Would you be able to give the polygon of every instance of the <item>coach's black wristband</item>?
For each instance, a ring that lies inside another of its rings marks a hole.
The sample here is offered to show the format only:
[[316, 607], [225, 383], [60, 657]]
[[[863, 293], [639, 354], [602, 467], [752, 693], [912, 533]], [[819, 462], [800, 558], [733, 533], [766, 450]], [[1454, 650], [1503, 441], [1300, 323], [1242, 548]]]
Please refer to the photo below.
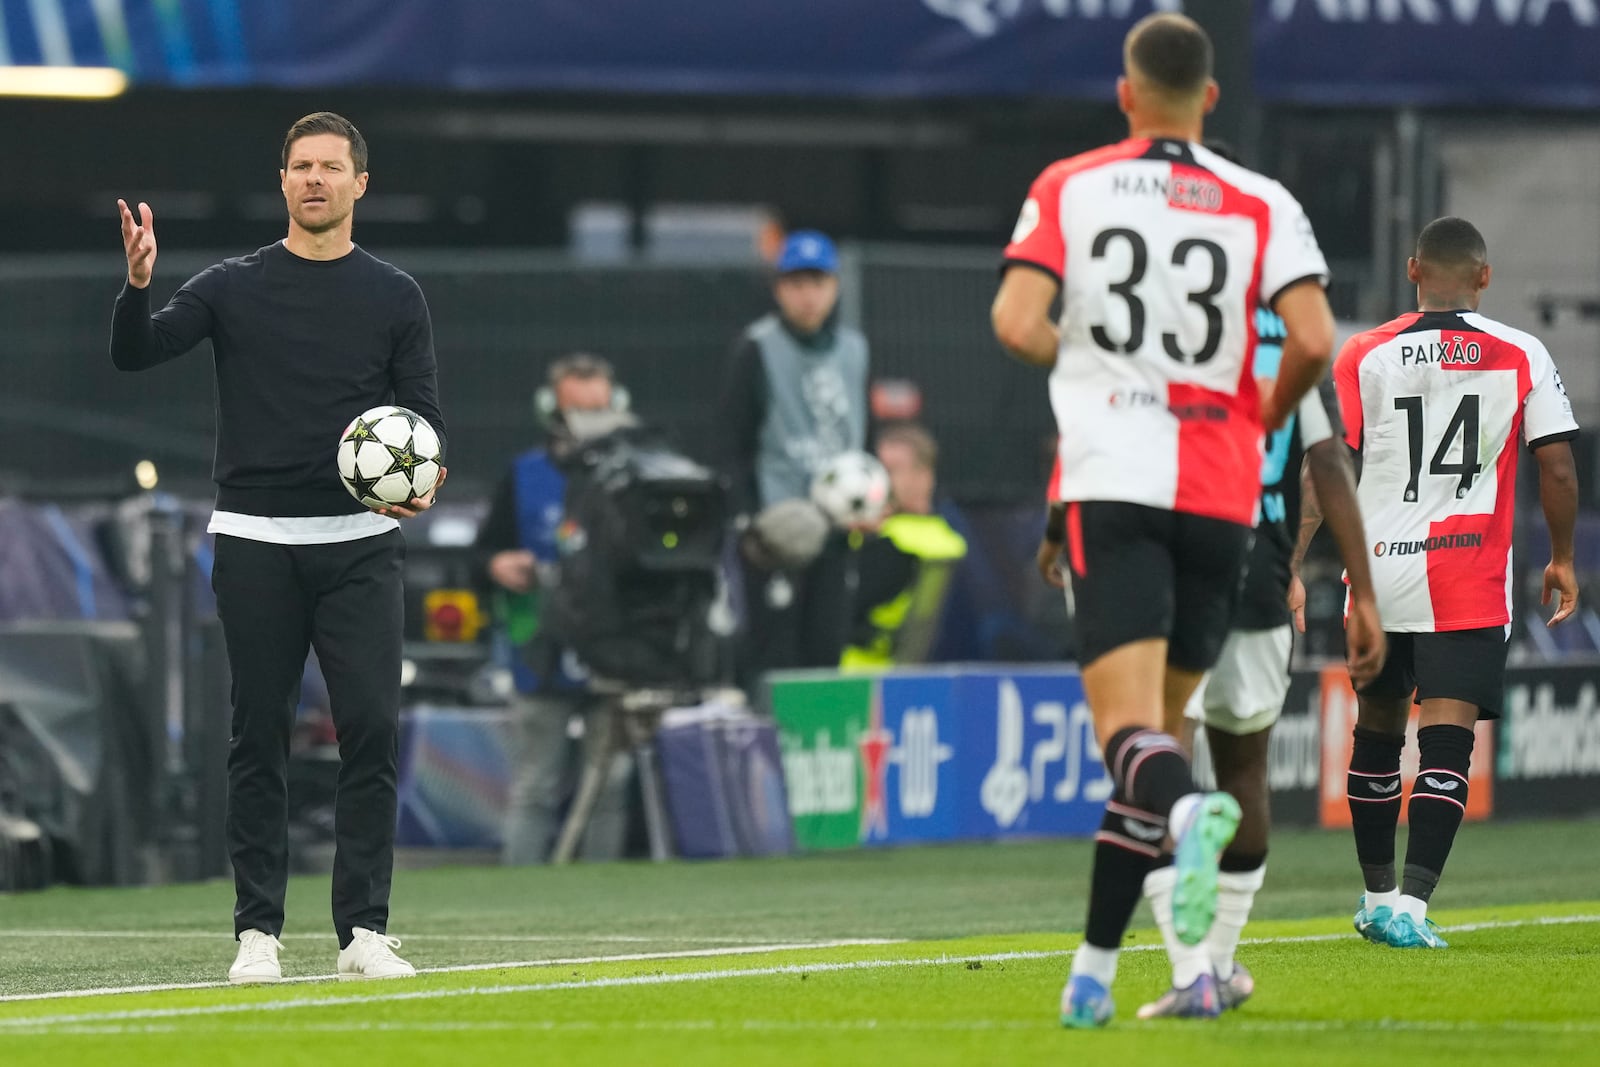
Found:
[[1062, 544], [1065, 540], [1066, 509], [1064, 504], [1054, 503], [1049, 507], [1044, 535], [1045, 540], [1054, 544]]

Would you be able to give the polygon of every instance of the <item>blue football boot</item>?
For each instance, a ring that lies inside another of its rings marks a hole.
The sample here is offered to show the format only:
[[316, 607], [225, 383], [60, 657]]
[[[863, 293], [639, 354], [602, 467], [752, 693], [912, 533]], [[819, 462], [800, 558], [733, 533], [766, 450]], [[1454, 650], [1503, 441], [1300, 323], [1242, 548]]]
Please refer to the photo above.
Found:
[[1385, 905], [1379, 905], [1369, 910], [1366, 903], [1366, 894], [1360, 897], [1359, 909], [1353, 920], [1355, 930], [1366, 939], [1376, 944], [1388, 944], [1387, 931], [1394, 918], [1392, 907]]
[[1394, 948], [1418, 948], [1441, 949], [1449, 946], [1437, 933], [1439, 927], [1430, 919], [1426, 919], [1420, 924], [1407, 913], [1403, 912], [1393, 916], [1387, 926], [1384, 943]]
[[1061, 1003], [1061, 1022], [1064, 1027], [1083, 1029], [1102, 1027], [1110, 1021], [1114, 1013], [1114, 1003], [1109, 991], [1100, 981], [1088, 975], [1076, 975], [1071, 977], [1063, 991]]

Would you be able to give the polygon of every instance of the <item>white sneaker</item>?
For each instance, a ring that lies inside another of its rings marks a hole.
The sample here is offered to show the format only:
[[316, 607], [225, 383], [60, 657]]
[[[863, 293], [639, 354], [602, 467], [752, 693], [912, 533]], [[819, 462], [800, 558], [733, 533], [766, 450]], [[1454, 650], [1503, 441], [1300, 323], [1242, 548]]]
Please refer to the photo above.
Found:
[[395, 955], [393, 950], [401, 946], [401, 940], [364, 928], [353, 928], [353, 942], [340, 952], [337, 961], [338, 978], [342, 980], [399, 978], [416, 976], [416, 970], [411, 964]]
[[282, 947], [281, 942], [274, 936], [264, 931], [252, 929], [240, 932], [238, 955], [228, 973], [228, 980], [235, 984], [275, 983], [281, 980], [282, 974], [278, 954]]

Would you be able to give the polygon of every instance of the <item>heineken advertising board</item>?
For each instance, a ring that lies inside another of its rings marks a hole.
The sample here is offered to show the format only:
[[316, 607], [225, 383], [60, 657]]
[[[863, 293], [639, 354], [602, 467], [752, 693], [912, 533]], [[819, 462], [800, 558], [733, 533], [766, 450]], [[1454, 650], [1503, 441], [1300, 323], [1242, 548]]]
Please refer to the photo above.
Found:
[[862, 799], [860, 749], [869, 719], [869, 704], [878, 682], [865, 678], [846, 678], [823, 672], [773, 676], [768, 684], [769, 709], [779, 725], [783, 768], [797, 845], [803, 849], [854, 847], [861, 841]]

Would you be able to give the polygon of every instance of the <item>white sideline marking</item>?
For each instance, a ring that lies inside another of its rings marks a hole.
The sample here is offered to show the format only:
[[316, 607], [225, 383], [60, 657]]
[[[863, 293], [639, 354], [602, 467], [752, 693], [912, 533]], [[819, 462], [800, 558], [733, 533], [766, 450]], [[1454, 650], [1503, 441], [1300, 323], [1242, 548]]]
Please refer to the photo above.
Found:
[[[0, 1031], [80, 1026], [89, 1023], [211, 1016], [365, 1004], [446, 999], [461, 997], [691, 983], [742, 977], [759, 977], [987, 962], [1057, 958], [1072, 954], [1069, 949], [912, 958], [832, 962], [611, 977], [586, 980], [319, 997], [306, 997], [269, 1001], [0, 1019]], [[1579, 915], [1461, 924], [1447, 928], [1454, 932], [1600, 922], [1600, 915]], [[1304, 943], [1353, 938], [1349, 933], [1244, 939], [1241, 945]], [[1324, 1025], [1316, 1021], [1290, 1024], [1291, 1028], [1313, 1029]], [[1153, 951], [1163, 948], [1158, 945], [1131, 946], [1127, 951]], [[39, 999], [59, 994], [30, 994], [16, 999]], [[711, 950], [710, 954], [728, 955], [740, 950]], [[549, 966], [557, 961], [543, 961], [527, 966]], [[627, 957], [612, 957], [592, 960], [598, 963]], [[827, 947], [813, 945], [788, 948]]]
[[[435, 974], [621, 962], [633, 962], [763, 954], [785, 951], [860, 946], [875, 946], [899, 943], [896, 939], [863, 938], [684, 950], [536, 960], [480, 963], [417, 969], [419, 974]], [[172, 983], [0, 995], [0, 1003], [39, 1000], [232, 987], [229, 981], [205, 981], [189, 983]], [[284, 978], [278, 985], [338, 980], [337, 973]]]
[[[1057, 1030], [1057, 1023], [1047, 1018], [1031, 1020], [947, 1020], [866, 1019], [854, 1020], [655, 1020], [598, 1022], [585, 1020], [463, 1021], [300, 1023], [193, 1026], [168, 1023], [51, 1026], [42, 1024], [7, 1031], [13, 1035], [38, 1036], [220, 1035], [372, 1032], [391, 1033], [514, 1032], [535, 1033], [578, 1032], [874, 1032], [907, 1031], [981, 1032]], [[1536, 1035], [1575, 1033], [1600, 1033], [1600, 1021], [1506, 1020], [1492, 1023], [1467, 1020], [1240, 1020], [1222, 1024], [1230, 1031], [1266, 1032], [1345, 1032], [1514, 1033]], [[1170, 1024], [1163, 1020], [1131, 1023], [1137, 1029], [1166, 1029]]]
[[[441, 941], [527, 943], [602, 943], [641, 944], [702, 943], [736, 945], [764, 945], [768, 940], [760, 937], [712, 936], [558, 935], [535, 935], [407, 934], [405, 941]], [[37, 939], [130, 939], [134, 940], [173, 939], [231, 941], [236, 940], [231, 933], [215, 929], [146, 931], [95, 929], [91, 930], [11, 928], [0, 930], [0, 938]], [[280, 940], [332, 941], [336, 936], [331, 931], [326, 933], [287, 933], [280, 936]]]

